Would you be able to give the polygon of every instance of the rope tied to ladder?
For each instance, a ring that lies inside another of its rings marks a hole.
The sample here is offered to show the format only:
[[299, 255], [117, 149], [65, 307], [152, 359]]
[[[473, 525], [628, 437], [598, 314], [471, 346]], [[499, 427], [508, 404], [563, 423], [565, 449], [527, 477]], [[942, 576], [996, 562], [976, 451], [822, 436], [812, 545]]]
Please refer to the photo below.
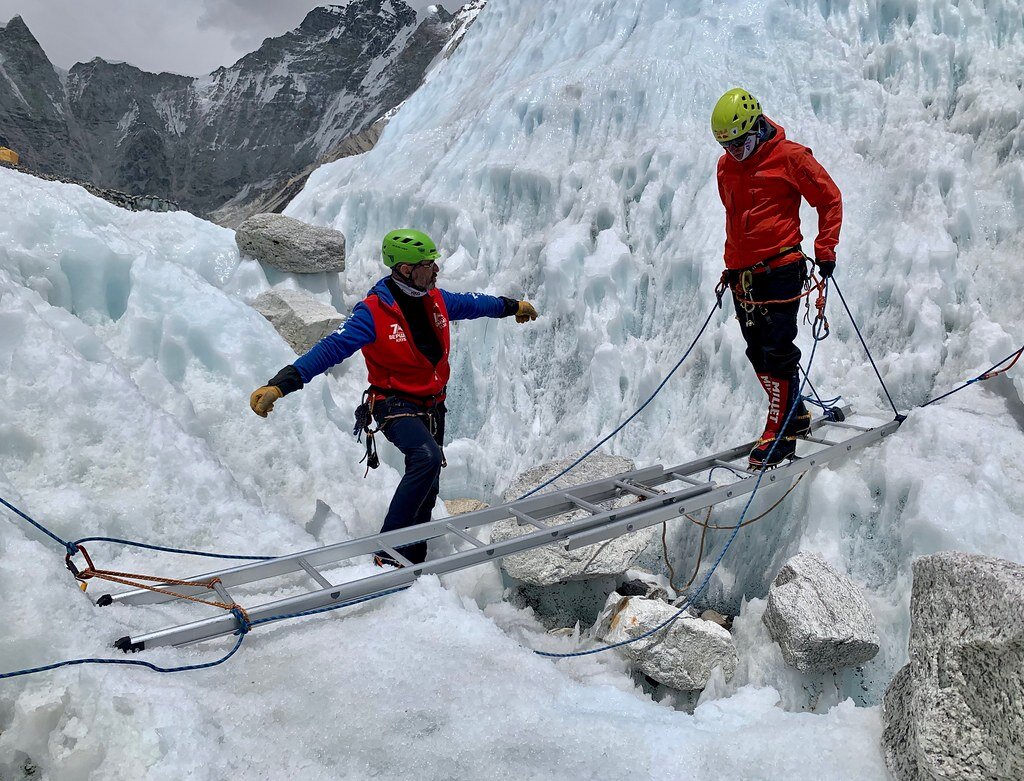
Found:
[[[85, 586], [90, 579], [96, 579], [145, 590], [179, 599], [207, 605], [233, 612], [240, 611], [244, 615], [244, 608], [234, 602], [228, 603], [221, 601], [204, 599], [191, 595], [177, 592], [161, 586], [170, 586], [193, 587], [211, 591], [222, 581], [217, 577], [206, 580], [183, 580], [152, 576], [143, 574], [97, 569], [84, 546], [78, 546], [78, 552], [84, 557], [87, 566], [78, 569], [69, 553], [65, 558], [66, 565], [85, 590]], [[149, 583], [157, 583], [161, 585], [155, 586]], [[245, 615], [246, 623], [249, 618]]]
[[1012, 353], [996, 363], [983, 373], [973, 378], [968, 380], [958, 387], [931, 399], [920, 405], [923, 408], [948, 397], [976, 383], [994, 378], [1007, 372], [1014, 366], [1024, 353], [1024, 344], [1021, 348]]

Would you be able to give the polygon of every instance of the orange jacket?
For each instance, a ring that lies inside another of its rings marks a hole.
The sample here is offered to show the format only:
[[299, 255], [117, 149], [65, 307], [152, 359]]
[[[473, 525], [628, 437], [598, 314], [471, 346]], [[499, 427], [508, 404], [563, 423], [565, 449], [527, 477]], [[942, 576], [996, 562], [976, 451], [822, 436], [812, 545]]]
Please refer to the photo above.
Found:
[[[772, 138], [762, 143], [747, 160], [737, 161], [726, 151], [719, 160], [717, 173], [719, 192], [726, 211], [726, 239], [724, 255], [726, 268], [743, 269], [768, 259], [801, 242], [799, 211], [802, 196], [818, 213], [818, 232], [814, 247], [815, 259], [834, 261], [842, 220], [842, 199], [840, 191], [825, 169], [815, 160], [810, 149], [786, 139], [783, 128], [765, 117], [776, 131]], [[781, 265], [795, 258], [780, 257], [771, 266]]]

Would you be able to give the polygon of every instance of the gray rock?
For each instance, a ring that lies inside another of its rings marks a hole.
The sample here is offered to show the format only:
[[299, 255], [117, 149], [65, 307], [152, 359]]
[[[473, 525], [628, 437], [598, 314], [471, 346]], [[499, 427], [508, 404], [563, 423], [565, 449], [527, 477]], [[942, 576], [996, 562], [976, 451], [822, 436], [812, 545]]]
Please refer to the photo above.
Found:
[[449, 516], [455, 516], [488, 508], [488, 504], [477, 499], [465, 498], [444, 500], [445, 508]]
[[786, 663], [802, 671], [827, 671], [856, 666], [874, 657], [878, 653], [879, 641], [874, 618], [865, 598], [856, 585], [833, 569], [818, 554], [801, 552], [784, 565], [769, 591], [766, 609], [762, 619], [773, 639], [779, 643]]
[[295, 219], [278, 214], [257, 214], [245, 220], [236, 231], [235, 239], [240, 252], [281, 271], [295, 273], [317, 273], [342, 271], [345, 266], [345, 238], [343, 234], [333, 229], [310, 225]]
[[[645, 675], [669, 687], [686, 691], [703, 689], [716, 667], [721, 667], [726, 679], [731, 678], [738, 664], [738, 656], [730, 633], [716, 623], [702, 620], [696, 616], [684, 614], [663, 630], [620, 649]], [[663, 601], [637, 597], [622, 597], [613, 592], [594, 627], [593, 634], [608, 643], [616, 643], [638, 637], [664, 622], [677, 613], [678, 609]]]
[[668, 592], [655, 575], [641, 570], [633, 570], [626, 574], [630, 579], [625, 581], [616, 587], [615, 591], [621, 596], [642, 596], [647, 598], [668, 601]]
[[913, 566], [914, 578], [911, 603], [910, 661], [896, 675], [884, 697], [882, 745], [888, 767], [899, 781], [942, 779], [968, 781], [1024, 779], [1024, 566], [993, 557], [947, 552], [916, 559]]
[[[509, 576], [525, 583], [541, 586], [567, 581], [621, 575], [627, 571], [656, 535], [655, 528], [646, 528], [604, 542], [568, 551], [557, 543], [502, 559], [502, 567]], [[628, 459], [597, 452], [545, 490], [565, 488], [634, 469], [634, 463]], [[544, 482], [574, 461], [579, 453], [531, 469], [518, 476], [504, 495], [504, 501], [511, 501]], [[514, 521], [499, 521], [494, 525], [491, 538], [494, 543], [535, 531], [533, 526], [522, 526]], [[555, 525], [587, 516], [587, 512], [581, 510], [553, 517], [544, 523]], [[635, 501], [633, 497], [624, 497], [601, 505], [607, 509], [624, 506]]]
[[714, 622], [727, 630], [731, 630], [733, 622], [732, 618], [724, 615], [712, 609], [706, 609], [699, 615], [702, 620]]
[[302, 354], [309, 350], [317, 341], [336, 330], [344, 321], [345, 317], [331, 307], [320, 302], [306, 292], [281, 289], [273, 289], [263, 293], [253, 301], [252, 306], [271, 322], [279, 333], [298, 354]]

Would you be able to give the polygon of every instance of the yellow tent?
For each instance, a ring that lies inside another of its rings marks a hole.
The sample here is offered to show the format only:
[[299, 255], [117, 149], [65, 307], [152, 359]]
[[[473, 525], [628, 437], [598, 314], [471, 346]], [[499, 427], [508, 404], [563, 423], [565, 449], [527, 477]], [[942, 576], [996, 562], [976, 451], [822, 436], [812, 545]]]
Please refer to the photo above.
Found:
[[0, 147], [0, 163], [10, 165], [17, 166], [19, 163], [19, 155], [11, 149], [4, 147]]

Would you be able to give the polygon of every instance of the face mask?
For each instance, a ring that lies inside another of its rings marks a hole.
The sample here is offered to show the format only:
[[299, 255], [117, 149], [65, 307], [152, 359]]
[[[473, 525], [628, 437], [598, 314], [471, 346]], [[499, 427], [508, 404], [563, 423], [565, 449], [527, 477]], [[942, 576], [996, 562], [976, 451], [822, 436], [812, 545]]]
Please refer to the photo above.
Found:
[[751, 132], [742, 138], [723, 145], [728, 152], [738, 161], [742, 161], [748, 158], [752, 154], [756, 147], [758, 142], [758, 138], [756, 133]]

